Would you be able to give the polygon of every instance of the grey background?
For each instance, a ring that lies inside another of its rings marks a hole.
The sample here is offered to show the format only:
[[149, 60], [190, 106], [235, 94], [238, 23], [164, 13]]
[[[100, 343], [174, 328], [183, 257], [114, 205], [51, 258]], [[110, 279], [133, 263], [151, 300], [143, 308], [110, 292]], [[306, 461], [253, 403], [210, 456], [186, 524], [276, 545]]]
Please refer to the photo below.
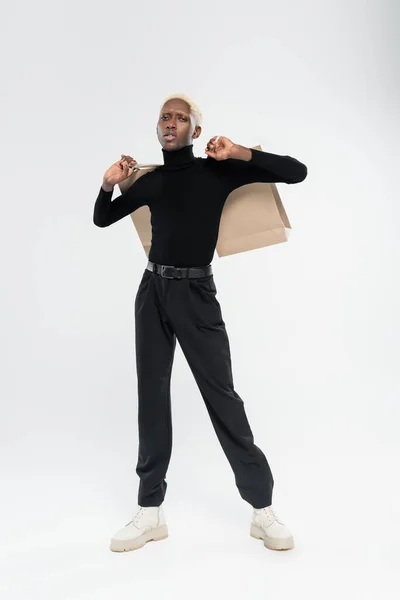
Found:
[[[399, 524], [398, 494], [399, 342], [398, 142], [399, 132], [399, 7], [395, 1], [289, 1], [136, 3], [22, 1], [6, 6], [1, 25], [1, 236], [1, 464], [2, 478], [1, 592], [9, 598], [108, 599], [116, 593], [168, 598], [261, 598], [278, 593], [280, 598], [396, 598]], [[163, 160], [155, 132], [160, 103], [167, 94], [179, 92], [190, 94], [204, 112], [204, 130], [193, 151], [201, 157], [209, 137], [222, 134], [247, 147], [260, 143], [265, 151], [294, 156], [307, 164], [310, 173], [304, 184], [277, 184], [294, 230], [287, 244], [214, 260], [214, 276], [231, 344], [235, 388], [244, 400], [256, 441], [269, 459], [275, 478], [274, 508], [293, 531], [297, 547], [292, 553], [272, 553], [249, 537], [251, 509], [240, 497], [191, 373], [178, 345], [172, 379], [174, 445], [165, 503], [170, 539], [121, 556], [107, 550], [112, 533], [129, 521], [136, 506], [137, 411], [133, 302], [147, 260], [129, 217], [104, 230], [92, 225], [93, 207], [105, 170], [125, 152], [143, 163]]]

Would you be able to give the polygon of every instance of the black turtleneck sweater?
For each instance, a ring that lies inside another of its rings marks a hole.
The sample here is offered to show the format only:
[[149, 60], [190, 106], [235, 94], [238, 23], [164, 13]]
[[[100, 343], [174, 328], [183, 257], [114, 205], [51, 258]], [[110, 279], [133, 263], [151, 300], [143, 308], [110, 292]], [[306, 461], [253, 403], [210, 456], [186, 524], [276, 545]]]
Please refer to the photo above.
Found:
[[194, 157], [192, 144], [175, 151], [163, 150], [164, 164], [140, 177], [125, 193], [112, 200], [113, 191], [107, 192], [101, 186], [94, 208], [93, 223], [100, 227], [106, 227], [128, 215], [143, 205], [148, 205], [151, 213], [152, 241], [149, 258], [152, 262], [179, 267], [204, 266], [211, 263], [217, 242], [220, 219], [225, 200], [232, 190], [244, 185], [255, 182], [282, 182], [291, 184], [303, 181], [307, 175], [307, 167], [297, 160], [289, 156], [282, 156], [252, 149], [252, 157], [250, 161], [231, 159], [219, 161], [209, 157], [205, 158]]

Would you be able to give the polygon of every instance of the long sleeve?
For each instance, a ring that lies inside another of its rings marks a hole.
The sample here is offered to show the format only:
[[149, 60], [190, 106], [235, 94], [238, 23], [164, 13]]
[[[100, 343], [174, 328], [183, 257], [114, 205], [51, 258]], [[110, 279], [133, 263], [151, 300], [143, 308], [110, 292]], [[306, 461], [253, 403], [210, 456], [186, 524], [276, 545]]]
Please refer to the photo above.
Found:
[[146, 204], [146, 197], [143, 192], [143, 186], [137, 186], [138, 182], [134, 184], [124, 193], [112, 200], [113, 191], [106, 191], [101, 187], [94, 206], [93, 221], [96, 226], [101, 227], [106, 227], [112, 224], [130, 214], [140, 207]]
[[305, 179], [307, 175], [307, 167], [298, 160], [289, 156], [282, 156], [258, 150], [251, 149], [252, 157], [249, 161], [245, 161], [237, 159], [230, 159], [218, 162], [221, 168], [219, 172], [226, 180], [229, 192], [241, 186], [252, 183], [259, 182], [281, 182], [289, 184], [299, 183]]

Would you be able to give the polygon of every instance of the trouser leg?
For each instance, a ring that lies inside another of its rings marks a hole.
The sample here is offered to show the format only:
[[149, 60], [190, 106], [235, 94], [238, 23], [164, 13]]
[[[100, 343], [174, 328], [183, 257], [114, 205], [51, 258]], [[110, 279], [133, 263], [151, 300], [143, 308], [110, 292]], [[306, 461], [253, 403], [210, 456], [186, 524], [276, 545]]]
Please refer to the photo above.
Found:
[[139, 506], [158, 506], [163, 502], [167, 486], [165, 478], [171, 456], [172, 439], [170, 383], [176, 341], [176, 337], [169, 324], [163, 308], [154, 274], [146, 270], [143, 275], [135, 300], [135, 336], [138, 394], [138, 418], [139, 440], [138, 459], [136, 471], [140, 479], [138, 501]]
[[220, 306], [216, 296], [216, 289], [213, 276], [199, 279], [188, 279], [180, 281], [174, 288], [176, 292], [173, 305], [174, 309], [173, 325], [180, 345], [195, 378], [219, 440], [234, 473], [237, 487], [242, 498], [256, 508], [261, 508], [272, 503], [273, 477], [265, 455], [255, 444], [252, 432], [246, 415], [243, 401], [234, 389], [232, 373], [229, 341]]

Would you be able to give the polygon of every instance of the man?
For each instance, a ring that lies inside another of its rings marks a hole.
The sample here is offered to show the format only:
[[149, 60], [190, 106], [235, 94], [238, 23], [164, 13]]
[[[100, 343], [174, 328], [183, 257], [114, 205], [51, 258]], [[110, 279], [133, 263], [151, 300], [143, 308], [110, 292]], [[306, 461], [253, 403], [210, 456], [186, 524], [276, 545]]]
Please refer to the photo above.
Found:
[[242, 401], [234, 389], [228, 336], [218, 300], [211, 264], [217, 241], [220, 218], [225, 200], [233, 189], [252, 182], [282, 182], [291, 184], [303, 181], [307, 175], [307, 166], [293, 158], [250, 149], [234, 143], [226, 137], [212, 137], [205, 150], [207, 158], [194, 157], [193, 141], [201, 135], [202, 113], [191, 99], [183, 95], [169, 96], [162, 106], [157, 126], [158, 139], [162, 147], [164, 164], [143, 175], [112, 202], [113, 186], [131, 179], [136, 161], [124, 155], [105, 172], [102, 185], [95, 203], [93, 220], [96, 226], [107, 227], [144, 205], [148, 205], [151, 212], [152, 240], [148, 264], [143, 274], [135, 300], [135, 333], [138, 386], [138, 410], [139, 444], [137, 471], [140, 481], [138, 497], [139, 509], [133, 519], [113, 536], [109, 549], [115, 551], [127, 551], [142, 547], [147, 541], [163, 539], [169, 535], [162, 506], [167, 486], [165, 479], [172, 449], [170, 382], [175, 347], [177, 339], [195, 378], [219, 440], [234, 473], [236, 485], [242, 498], [254, 507], [250, 535], [263, 540], [266, 547], [277, 550], [293, 548], [294, 542], [290, 531], [278, 518], [272, 507], [273, 477], [265, 455], [255, 444]]

